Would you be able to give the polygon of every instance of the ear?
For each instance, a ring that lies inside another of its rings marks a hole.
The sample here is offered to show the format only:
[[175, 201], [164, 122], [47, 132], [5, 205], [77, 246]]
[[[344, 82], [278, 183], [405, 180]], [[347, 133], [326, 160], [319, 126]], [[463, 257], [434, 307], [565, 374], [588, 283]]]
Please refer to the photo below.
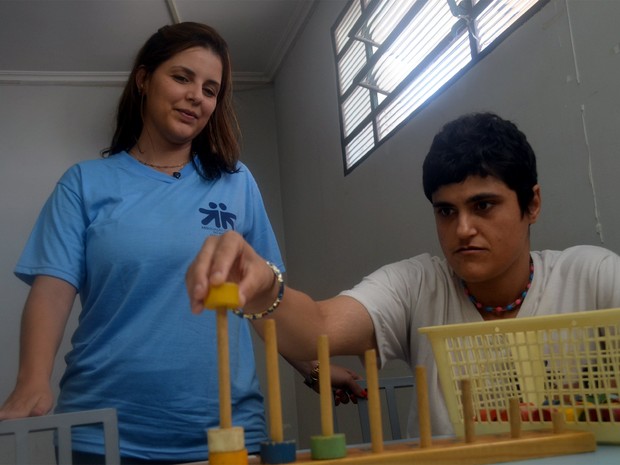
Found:
[[532, 224], [536, 223], [536, 222], [541, 210], [541, 194], [540, 185], [536, 184], [532, 189], [534, 194], [530, 202], [526, 213], [529, 218], [529, 223]]
[[147, 91], [148, 83], [148, 77], [146, 69], [144, 67], [140, 67], [137, 71], [135, 77], [136, 85], [139, 92], [141, 94], [145, 93]]

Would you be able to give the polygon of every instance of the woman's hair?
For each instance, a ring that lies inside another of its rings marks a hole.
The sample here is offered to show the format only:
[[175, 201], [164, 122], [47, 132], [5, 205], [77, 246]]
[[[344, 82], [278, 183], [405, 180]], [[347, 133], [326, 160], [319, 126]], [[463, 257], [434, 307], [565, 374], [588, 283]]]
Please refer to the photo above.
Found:
[[139, 92], [136, 77], [140, 69], [145, 70], [147, 76], [151, 76], [161, 64], [180, 52], [193, 47], [203, 47], [211, 51], [220, 58], [222, 65], [222, 79], [215, 109], [203, 131], [195, 137], [192, 143], [192, 154], [197, 154], [201, 166], [196, 167], [198, 172], [207, 179], [217, 179], [224, 172], [236, 172], [240, 149], [238, 124], [232, 101], [232, 74], [227, 42], [212, 28], [203, 24], [191, 22], [184, 22], [177, 24], [164, 26], [149, 38], [137, 54], [132, 70], [120, 99], [116, 119], [116, 127], [110, 147], [102, 152], [104, 156], [111, 155], [128, 150], [135, 145], [143, 129], [142, 110], [144, 96]]
[[474, 113], [462, 116], [446, 124], [434, 138], [423, 165], [423, 184], [426, 197], [432, 201], [432, 195], [442, 186], [463, 181], [470, 176], [492, 176], [504, 182], [511, 190], [515, 191], [522, 214], [526, 212], [534, 195], [533, 188], [537, 183], [536, 159], [532, 148], [524, 135], [515, 124], [492, 113]]

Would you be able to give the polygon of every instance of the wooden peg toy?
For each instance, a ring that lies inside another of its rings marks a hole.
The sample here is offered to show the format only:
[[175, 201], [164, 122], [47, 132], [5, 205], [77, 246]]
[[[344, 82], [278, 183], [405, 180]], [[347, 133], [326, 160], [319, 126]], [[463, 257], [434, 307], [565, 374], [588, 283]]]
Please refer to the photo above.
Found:
[[283, 432], [281, 403], [280, 380], [278, 364], [278, 355], [276, 329], [276, 324], [274, 320], [265, 320], [265, 326], [264, 333], [266, 357], [266, 364], [268, 387], [268, 397], [269, 407], [268, 411], [270, 440], [261, 443], [260, 450], [261, 462], [264, 464], [278, 464], [291, 463], [296, 460], [296, 443], [294, 440], [284, 441]]
[[321, 415], [322, 435], [311, 436], [311, 456], [313, 460], [321, 460], [341, 458], [346, 456], [346, 442], [344, 434], [334, 434], [333, 421], [332, 398], [330, 366], [329, 345], [328, 340], [326, 335], [321, 335], [318, 340], [319, 370], [320, 405]]
[[209, 429], [207, 433], [207, 440], [209, 448], [209, 463], [213, 465], [246, 465], [248, 461], [248, 455], [244, 440], [244, 431], [242, 427], [232, 427], [232, 415], [231, 392], [227, 310], [239, 307], [238, 286], [234, 283], [224, 283], [216, 287], [212, 287], [204, 301], [205, 308], [212, 309], [216, 311], [219, 388], [220, 420], [220, 427]]

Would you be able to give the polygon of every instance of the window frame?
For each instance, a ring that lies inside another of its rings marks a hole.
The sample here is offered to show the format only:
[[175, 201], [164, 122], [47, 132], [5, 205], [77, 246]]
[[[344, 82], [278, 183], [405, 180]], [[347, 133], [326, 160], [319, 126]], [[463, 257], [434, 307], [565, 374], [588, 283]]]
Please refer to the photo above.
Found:
[[[362, 81], [389, 49], [411, 22], [429, 2], [437, 2], [441, 0], [416, 0], [381, 44], [376, 44], [363, 37], [351, 38], [351, 31], [357, 31], [372, 18], [373, 12], [391, 0], [349, 0], [331, 28], [331, 36], [336, 69], [339, 122], [344, 175], [348, 175], [404, 126], [477, 64], [494, 50], [507, 38], [547, 4], [550, 0], [535, 0], [531, 6], [487, 44], [484, 49], [479, 50], [479, 40], [477, 36], [477, 21], [490, 6], [501, 7], [498, 3], [510, 0], [461, 0], [457, 5], [457, 0], [443, 0], [449, 7], [453, 16], [458, 18], [451, 27], [451, 33], [444, 36], [428, 54], [388, 93]], [[379, 133], [379, 118], [388, 105], [397, 100], [416, 78], [422, 76], [437, 59], [456, 42], [464, 31], [469, 44], [470, 60], [419, 104], [383, 135]], [[342, 89], [342, 78], [340, 70], [340, 63], [350, 49], [362, 42], [365, 59], [364, 63], [355, 71], [351, 83], [346, 89]], [[357, 101], [371, 109], [353, 124], [355, 126], [347, 132], [347, 121], [345, 117], [345, 105], [352, 94], [361, 90], [368, 89], [368, 101]], [[351, 142], [364, 131], [368, 132], [369, 125], [372, 129], [372, 145], [349, 161], [347, 150]], [[345, 35], [337, 36], [340, 24], [354, 7], [359, 7], [360, 15], [347, 31]], [[378, 94], [385, 94], [381, 102]], [[465, 16], [457, 17], [457, 11]], [[343, 44], [339, 45], [341, 39]]]

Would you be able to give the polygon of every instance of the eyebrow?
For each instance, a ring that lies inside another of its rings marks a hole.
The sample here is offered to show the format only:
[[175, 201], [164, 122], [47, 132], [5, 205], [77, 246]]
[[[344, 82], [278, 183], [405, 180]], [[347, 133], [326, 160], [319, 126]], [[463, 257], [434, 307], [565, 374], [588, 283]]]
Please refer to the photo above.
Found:
[[[502, 196], [499, 194], [491, 192], [483, 192], [472, 196], [466, 199], [465, 204], [474, 204], [481, 201], [490, 200], [500, 199]], [[451, 207], [455, 204], [445, 201], [432, 202], [433, 208]]]

